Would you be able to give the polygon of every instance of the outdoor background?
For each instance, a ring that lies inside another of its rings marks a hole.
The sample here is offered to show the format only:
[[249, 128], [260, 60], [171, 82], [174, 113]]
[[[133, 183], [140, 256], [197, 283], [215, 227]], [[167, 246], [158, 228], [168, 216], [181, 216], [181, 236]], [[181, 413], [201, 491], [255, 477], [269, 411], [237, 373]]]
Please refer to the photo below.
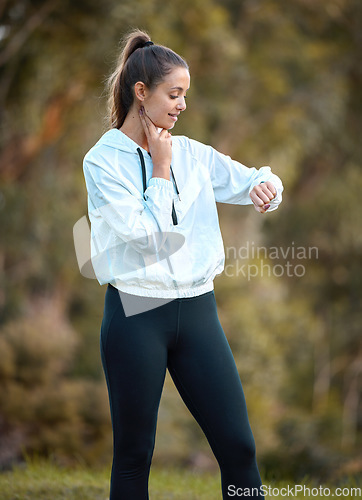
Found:
[[[106, 287], [80, 275], [74, 248], [72, 227], [88, 210], [82, 167], [83, 156], [107, 129], [104, 83], [115, 62], [122, 34], [135, 27], [147, 30], [155, 43], [168, 45], [188, 60], [191, 76], [188, 107], [171, 133], [184, 134], [209, 145], [250, 167], [268, 165], [282, 178], [285, 188], [282, 205], [273, 213], [260, 215], [250, 206], [217, 204], [225, 247], [227, 272], [214, 280], [220, 319], [232, 348], [245, 392], [261, 470], [264, 476], [296, 481], [306, 476], [328, 481], [362, 473], [361, 442], [361, 277], [362, 39], [362, 2], [358, 0], [186, 0], [179, 2], [152, 0], [2, 0], [0, 7], [0, 278], [0, 469], [6, 469], [30, 456], [45, 457], [61, 465], [82, 463], [90, 467], [109, 466], [112, 455], [112, 440], [107, 393], [99, 356], [99, 334]], [[154, 463], [214, 471], [218, 468], [205, 439], [168, 377], [160, 409]]]

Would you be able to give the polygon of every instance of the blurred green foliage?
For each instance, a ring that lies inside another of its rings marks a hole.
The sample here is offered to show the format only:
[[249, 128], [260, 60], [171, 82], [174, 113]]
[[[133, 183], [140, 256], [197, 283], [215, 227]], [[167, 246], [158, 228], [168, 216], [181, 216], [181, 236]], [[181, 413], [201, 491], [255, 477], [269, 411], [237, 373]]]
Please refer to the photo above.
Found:
[[[156, 0], [92, 2], [88, 0], [7, 0], [0, 7], [0, 381], [0, 467], [8, 467], [25, 453], [52, 456], [60, 462], [104, 463], [111, 459], [111, 431], [107, 398], [98, 349], [105, 288], [79, 275], [72, 237], [73, 224], [86, 213], [86, 194], [82, 170], [82, 157], [106, 129], [104, 83], [117, 57], [120, 37], [134, 26], [148, 30], [154, 42], [169, 45], [188, 60], [192, 76], [187, 109], [174, 131], [205, 142], [249, 166], [269, 165], [283, 180], [285, 188], [283, 205], [273, 214], [261, 216], [250, 207], [218, 205], [229, 270], [214, 281], [220, 318], [234, 353], [244, 388], [260, 462], [266, 477], [340, 477], [361, 472], [361, 287], [361, 215], [358, 192], [362, 187], [361, 163], [362, 97], [362, 3], [358, 0], [291, 0], [186, 0], [180, 4]], [[155, 461], [213, 469], [216, 465], [204, 437], [167, 378], [160, 410]], [[310, 259], [291, 255], [291, 248], [319, 249]], [[268, 250], [260, 256], [237, 253], [246, 246]], [[293, 270], [304, 270], [303, 275], [287, 275], [286, 264]], [[241, 266], [256, 273], [249, 279], [240, 270]], [[272, 256], [272, 247], [283, 249]]]

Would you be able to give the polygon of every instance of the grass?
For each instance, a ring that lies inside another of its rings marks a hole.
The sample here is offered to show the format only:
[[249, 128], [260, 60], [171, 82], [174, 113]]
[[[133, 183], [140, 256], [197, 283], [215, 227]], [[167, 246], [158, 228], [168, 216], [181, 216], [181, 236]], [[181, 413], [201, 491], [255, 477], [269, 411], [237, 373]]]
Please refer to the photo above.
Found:
[[[96, 470], [79, 467], [73, 469], [59, 468], [49, 462], [28, 462], [26, 466], [18, 467], [11, 471], [0, 474], [0, 500], [108, 500], [109, 482], [109, 470]], [[170, 469], [153, 467], [150, 479], [150, 498], [156, 500], [221, 500], [220, 484], [219, 475], [208, 473], [198, 473], [177, 469]], [[269, 488], [275, 488], [274, 494], [269, 496], [270, 499], [286, 499], [286, 494], [277, 495], [277, 490], [288, 486], [288, 482], [267, 483]], [[326, 495], [316, 495], [311, 491], [310, 497], [302, 493], [294, 496], [296, 498], [326, 499]], [[319, 486], [309, 481], [299, 483], [311, 489]], [[358, 487], [355, 481], [351, 480], [348, 484], [343, 484], [345, 488]], [[346, 499], [358, 498], [358, 492], [354, 495], [342, 495], [341, 498]], [[331, 493], [335, 493], [335, 488], [330, 485]], [[229, 498], [242, 498], [239, 494]], [[328, 488], [327, 484], [322, 486]], [[290, 487], [294, 486], [289, 483]]]
[[[108, 500], [110, 469], [94, 470], [78, 466], [73, 469], [56, 467], [49, 462], [28, 462], [26, 466], [17, 467], [11, 471], [0, 473], [0, 500]], [[211, 474], [197, 474], [189, 471], [185, 472], [179, 469], [160, 469], [153, 466], [150, 479], [150, 497], [159, 500], [211, 500], [220, 498], [219, 487], [219, 477]]]

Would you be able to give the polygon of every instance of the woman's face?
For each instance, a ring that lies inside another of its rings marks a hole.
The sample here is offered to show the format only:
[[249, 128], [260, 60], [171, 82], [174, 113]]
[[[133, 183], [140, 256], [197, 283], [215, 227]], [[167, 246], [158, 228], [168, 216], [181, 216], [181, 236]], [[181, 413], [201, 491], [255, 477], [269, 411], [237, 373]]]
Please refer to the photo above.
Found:
[[175, 67], [164, 79], [164, 80], [151, 91], [147, 89], [143, 100], [140, 104], [144, 107], [146, 113], [156, 127], [167, 129], [173, 128], [181, 111], [186, 110], [186, 93], [190, 85], [190, 75], [188, 70], [183, 67]]

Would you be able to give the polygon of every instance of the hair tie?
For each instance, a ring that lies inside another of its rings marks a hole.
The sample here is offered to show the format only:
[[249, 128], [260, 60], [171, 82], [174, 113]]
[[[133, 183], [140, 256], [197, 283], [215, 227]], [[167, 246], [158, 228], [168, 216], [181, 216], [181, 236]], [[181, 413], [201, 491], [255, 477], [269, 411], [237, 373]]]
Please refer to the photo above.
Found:
[[155, 44], [151, 41], [147, 41], [143, 46], [144, 47], [151, 46], [149, 45], [153, 45]]

